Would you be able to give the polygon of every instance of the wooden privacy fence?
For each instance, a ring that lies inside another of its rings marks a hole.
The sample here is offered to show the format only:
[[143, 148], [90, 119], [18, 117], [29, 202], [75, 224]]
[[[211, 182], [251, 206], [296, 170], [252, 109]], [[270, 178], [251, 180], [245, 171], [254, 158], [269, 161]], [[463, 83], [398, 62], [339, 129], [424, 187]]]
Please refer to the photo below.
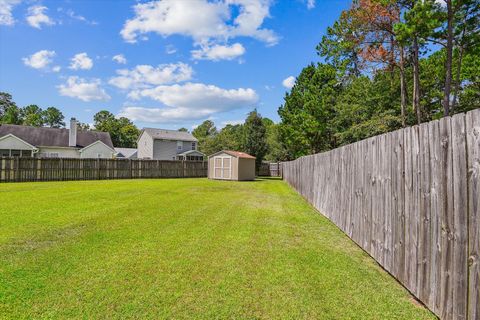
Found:
[[257, 173], [258, 176], [268, 176], [277, 177], [281, 176], [281, 168], [280, 163], [268, 163], [264, 162], [266, 163], [262, 163]]
[[168, 178], [191, 177], [207, 177], [207, 163], [202, 161], [175, 161], [153, 160], [106, 159], [83, 159], [61, 158], [0, 158], [0, 182], [50, 181], [75, 180], [125, 179], [146, 178]]
[[368, 253], [441, 319], [480, 319], [480, 113], [478, 109], [465, 114], [460, 114], [374, 137], [327, 152], [304, 157], [282, 164], [284, 179]]

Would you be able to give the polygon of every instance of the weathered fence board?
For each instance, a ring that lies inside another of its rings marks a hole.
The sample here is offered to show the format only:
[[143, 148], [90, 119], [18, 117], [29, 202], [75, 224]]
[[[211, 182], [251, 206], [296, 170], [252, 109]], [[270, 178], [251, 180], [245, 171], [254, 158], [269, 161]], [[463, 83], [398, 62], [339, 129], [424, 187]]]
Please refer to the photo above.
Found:
[[283, 176], [285, 180], [394, 276], [413, 294], [442, 319], [480, 319], [480, 109], [464, 114], [460, 114], [371, 138], [324, 153], [302, 157], [296, 160], [282, 163]]
[[467, 129], [466, 130], [467, 137], [468, 163], [467, 170], [468, 168], [468, 227], [469, 225], [468, 254], [468, 319], [480, 319], [480, 110], [476, 110], [471, 112], [467, 113], [466, 118]]
[[81, 180], [124, 179], [149, 178], [157, 178], [200, 177], [207, 177], [207, 163], [200, 161], [174, 161], [114, 159], [83, 159], [61, 158], [0, 158], [0, 182], [54, 181]]

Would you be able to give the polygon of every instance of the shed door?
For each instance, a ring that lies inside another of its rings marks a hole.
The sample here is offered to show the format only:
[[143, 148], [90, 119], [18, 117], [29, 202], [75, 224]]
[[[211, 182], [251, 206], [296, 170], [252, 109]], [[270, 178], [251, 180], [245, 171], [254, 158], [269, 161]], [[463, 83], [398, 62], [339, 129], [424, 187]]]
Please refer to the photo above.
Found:
[[231, 158], [229, 157], [215, 157], [214, 160], [214, 178], [221, 179], [231, 179]]

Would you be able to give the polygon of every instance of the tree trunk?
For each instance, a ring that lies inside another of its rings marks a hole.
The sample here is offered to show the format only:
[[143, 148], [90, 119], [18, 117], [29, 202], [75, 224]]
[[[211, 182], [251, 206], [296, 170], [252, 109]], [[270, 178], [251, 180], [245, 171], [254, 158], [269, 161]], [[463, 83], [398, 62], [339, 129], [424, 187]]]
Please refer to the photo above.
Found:
[[394, 86], [395, 80], [395, 74], [394, 74], [396, 62], [395, 64], [395, 40], [393, 35], [390, 35], [390, 46], [389, 65], [390, 74], [391, 88], [395, 87]]
[[452, 76], [452, 65], [453, 43], [453, 19], [452, 0], [446, 0], [447, 10], [447, 33], [446, 56], [446, 60], [445, 65], [446, 71], [445, 78], [444, 95], [443, 102], [444, 112], [444, 116], [448, 116], [450, 113], [450, 99]]
[[461, 69], [463, 57], [463, 47], [460, 47], [459, 49], [457, 65], [456, 66], [456, 77], [454, 85], [454, 91], [451, 109], [450, 108], [450, 113], [453, 114], [455, 109], [457, 105], [458, 93], [460, 87], [461, 75]]
[[416, 113], [417, 119], [417, 123], [420, 124], [422, 120], [422, 113], [420, 109], [420, 85], [419, 80], [420, 82], [419, 75], [419, 51], [418, 40], [416, 35], [413, 40], [413, 109]]
[[400, 53], [400, 62], [399, 66], [400, 72], [400, 79], [401, 101], [401, 115], [402, 127], [406, 127], [406, 118], [407, 92], [406, 88], [405, 71], [405, 64], [404, 49], [402, 45], [399, 47]]
[[466, 21], [468, 14], [466, 12], [462, 23], [463, 25], [462, 33], [461, 34], [460, 39], [457, 40], [457, 43], [461, 43], [458, 46], [458, 55], [456, 69], [456, 73], [453, 92], [454, 91], [452, 103], [450, 113], [453, 114], [458, 103], [458, 92], [460, 88], [461, 76], [461, 70], [463, 58], [464, 46], [463, 41], [465, 36], [466, 30]]

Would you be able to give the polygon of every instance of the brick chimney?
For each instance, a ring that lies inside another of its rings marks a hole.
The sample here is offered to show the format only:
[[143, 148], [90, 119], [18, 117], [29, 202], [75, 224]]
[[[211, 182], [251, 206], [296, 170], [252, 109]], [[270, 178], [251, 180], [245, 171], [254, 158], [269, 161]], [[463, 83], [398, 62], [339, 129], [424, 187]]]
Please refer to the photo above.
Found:
[[77, 145], [77, 125], [78, 123], [76, 119], [75, 118], [71, 118], [70, 122], [69, 139], [69, 146], [72, 147], [76, 147]]

